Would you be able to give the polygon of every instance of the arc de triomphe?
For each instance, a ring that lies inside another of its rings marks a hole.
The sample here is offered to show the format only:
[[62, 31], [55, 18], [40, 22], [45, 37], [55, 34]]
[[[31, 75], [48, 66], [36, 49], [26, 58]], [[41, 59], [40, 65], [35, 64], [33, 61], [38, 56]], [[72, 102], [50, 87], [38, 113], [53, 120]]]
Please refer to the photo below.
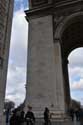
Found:
[[25, 107], [26, 109], [28, 104], [32, 106], [36, 116], [38, 117], [42, 116], [42, 112], [43, 112], [45, 107], [49, 107], [50, 111], [52, 112], [59, 117], [62, 115], [65, 116], [64, 114], [66, 114], [70, 104], [70, 90], [69, 86], [68, 65], [68, 56], [72, 50], [83, 45], [83, 34], [82, 36], [83, 28], [83, 11], [82, 13], [83, 7], [83, 1], [81, 0], [33, 0], [29, 0], [29, 5], [30, 9], [26, 11], [25, 10], [26, 16], [26, 18], [29, 23], [29, 37], [28, 41], [29, 41], [28, 45], [28, 49], [27, 78], [27, 85], [26, 90], [27, 88], [26, 95]]

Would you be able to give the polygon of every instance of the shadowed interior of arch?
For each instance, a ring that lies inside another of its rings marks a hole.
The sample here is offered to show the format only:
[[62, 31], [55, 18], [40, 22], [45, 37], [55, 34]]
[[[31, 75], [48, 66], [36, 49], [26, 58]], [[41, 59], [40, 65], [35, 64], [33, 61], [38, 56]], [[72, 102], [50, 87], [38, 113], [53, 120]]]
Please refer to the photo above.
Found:
[[[61, 42], [62, 56], [63, 64], [62, 62], [63, 66], [63, 71], [64, 83], [66, 96], [66, 100], [67, 104], [69, 104], [70, 92], [70, 88], [69, 83], [71, 83], [73, 84], [70, 86], [80, 86], [80, 82], [78, 85], [77, 82], [78, 81], [73, 81], [77, 83], [76, 84], [76, 85], [72, 83], [72, 82], [72, 81], [69, 82], [69, 79], [71, 79], [70, 75], [68, 74], [68, 65], [69, 61], [68, 63], [68, 58], [71, 52], [75, 49], [79, 47], [83, 47], [83, 16], [81, 15], [78, 16], [74, 18], [76, 19], [73, 18], [69, 21], [68, 21], [64, 30], [61, 36]], [[74, 78], [78, 79], [79, 77], [79, 83], [81, 79], [80, 78], [79, 74]], [[75, 89], [74, 88], [72, 92], [75, 94], [77, 92], [75, 91], [76, 89]], [[79, 58], [79, 57], [78, 55], [77, 60], [79, 60], [80, 63], [81, 61]], [[79, 70], [80, 66], [76, 66], [75, 68], [77, 67]], [[79, 95], [77, 99], [80, 98], [80, 96], [79, 98], [80, 94], [78, 94]], [[78, 90], [79, 92], [80, 93], [80, 91], [77, 89]], [[81, 53], [80, 54], [81, 56]], [[70, 64], [69, 66], [70, 67]], [[72, 68], [69, 68], [70, 69]], [[81, 88], [80, 89], [81, 91]]]
[[62, 46], [64, 49], [63, 50], [63, 54], [64, 52], [65, 56], [68, 56], [71, 51], [76, 48], [79, 47], [83, 46], [83, 22], [80, 18], [80, 20], [76, 20], [75, 22], [71, 22], [73, 23], [67, 27], [63, 33], [62, 38]]

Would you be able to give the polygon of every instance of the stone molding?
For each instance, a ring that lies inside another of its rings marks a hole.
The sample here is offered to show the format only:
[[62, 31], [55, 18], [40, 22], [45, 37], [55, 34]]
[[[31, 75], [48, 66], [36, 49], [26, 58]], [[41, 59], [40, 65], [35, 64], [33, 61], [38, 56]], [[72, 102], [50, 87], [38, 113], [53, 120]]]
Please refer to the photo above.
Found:
[[72, 13], [72, 11], [77, 11], [82, 9], [83, 7], [83, 1], [76, 0], [72, 1], [73, 0], [69, 1], [68, 3], [68, 1], [64, 3], [63, 2], [57, 3], [52, 4], [54, 3], [52, 3], [41, 6], [35, 8], [31, 8], [31, 9], [25, 11], [27, 17], [27, 21], [28, 20], [32, 18], [35, 18], [47, 15], [50, 15], [51, 13], [51, 15], [56, 13], [57, 14], [59, 15], [61, 12], [61, 15], [66, 15], [64, 14], [68, 15], [68, 13]]

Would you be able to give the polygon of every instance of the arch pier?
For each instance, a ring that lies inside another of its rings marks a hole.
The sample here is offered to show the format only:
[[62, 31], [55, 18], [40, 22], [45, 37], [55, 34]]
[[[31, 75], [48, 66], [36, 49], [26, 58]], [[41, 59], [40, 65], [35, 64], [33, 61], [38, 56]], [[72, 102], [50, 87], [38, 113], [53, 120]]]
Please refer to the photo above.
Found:
[[77, 47], [82, 46], [83, 46], [83, 34], [82, 36], [83, 30], [83, 2], [78, 0], [70, 0], [72, 1], [66, 0], [41, 0], [43, 1], [31, 0], [33, 1], [29, 1], [30, 5], [30, 9], [25, 11], [26, 15], [26, 18], [29, 23], [29, 37], [28, 42], [29, 40], [28, 47], [28, 55], [27, 76], [27, 83], [26, 92], [25, 111], [29, 103], [32, 106], [34, 111], [37, 118], [39, 117], [39, 118], [43, 116], [43, 112], [45, 107], [48, 107], [53, 114], [53, 118], [57, 119], [61, 119], [65, 120], [67, 117], [67, 115], [69, 108], [71, 100], [70, 93], [69, 81], [68, 68], [68, 56], [71, 51]]

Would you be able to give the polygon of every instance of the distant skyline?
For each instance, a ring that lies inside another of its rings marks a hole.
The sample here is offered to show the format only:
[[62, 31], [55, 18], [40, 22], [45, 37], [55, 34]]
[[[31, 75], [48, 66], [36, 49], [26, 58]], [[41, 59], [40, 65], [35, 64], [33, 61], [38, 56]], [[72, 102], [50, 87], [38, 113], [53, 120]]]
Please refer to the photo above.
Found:
[[[26, 74], [27, 52], [27, 48], [28, 40], [27, 42], [28, 36], [28, 23], [25, 18], [24, 9], [25, 11], [28, 7], [28, 0], [15, 0], [14, 7], [14, 11], [12, 27], [11, 41], [10, 50], [9, 63], [8, 68], [7, 85], [6, 94], [6, 98], [11, 100], [15, 102], [16, 104], [16, 106], [23, 102], [25, 97], [25, 90], [26, 78]], [[83, 70], [83, 48], [79, 48], [81, 49], [77, 49], [72, 52], [69, 57], [69, 70], [70, 82], [71, 94], [72, 98], [73, 98], [79, 101], [83, 104]]]

